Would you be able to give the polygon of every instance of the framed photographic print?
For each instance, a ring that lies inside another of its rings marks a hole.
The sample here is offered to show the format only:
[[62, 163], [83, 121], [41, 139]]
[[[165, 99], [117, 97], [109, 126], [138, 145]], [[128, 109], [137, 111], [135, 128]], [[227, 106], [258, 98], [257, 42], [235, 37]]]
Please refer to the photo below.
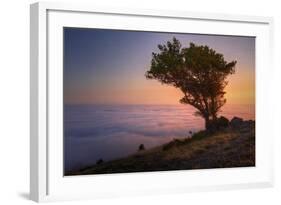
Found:
[[155, 193], [168, 193], [194, 191], [272, 186], [273, 178], [272, 150], [273, 134], [270, 129], [271, 111], [270, 93], [271, 88], [270, 77], [272, 69], [272, 19], [267, 17], [259, 17], [206, 14], [178, 11], [163, 11], [99, 8], [92, 5], [45, 3], [31, 4], [31, 149], [30, 153], [31, 169], [30, 196], [32, 200], [41, 201], [105, 197]]

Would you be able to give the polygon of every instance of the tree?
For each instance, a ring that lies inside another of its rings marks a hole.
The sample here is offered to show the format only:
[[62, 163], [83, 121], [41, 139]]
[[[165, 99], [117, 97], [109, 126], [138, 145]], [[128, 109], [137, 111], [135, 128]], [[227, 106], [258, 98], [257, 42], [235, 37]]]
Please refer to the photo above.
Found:
[[173, 37], [173, 40], [166, 43], [166, 45], [158, 45], [159, 53], [152, 53], [152, 58], [150, 68], [145, 75], [147, 79], [156, 79], [163, 84], [171, 85], [181, 90], [184, 96], [180, 99], [180, 103], [188, 104], [196, 108], [197, 110], [195, 114], [204, 118], [205, 122], [205, 127], [207, 130], [211, 130], [217, 119], [217, 114], [226, 102], [226, 100], [224, 96], [226, 92], [224, 90], [228, 82], [226, 80], [230, 74], [234, 74], [235, 70], [236, 61], [226, 62], [223, 55], [210, 48], [207, 46], [198, 46], [191, 42], [188, 48], [182, 48], [180, 41]]

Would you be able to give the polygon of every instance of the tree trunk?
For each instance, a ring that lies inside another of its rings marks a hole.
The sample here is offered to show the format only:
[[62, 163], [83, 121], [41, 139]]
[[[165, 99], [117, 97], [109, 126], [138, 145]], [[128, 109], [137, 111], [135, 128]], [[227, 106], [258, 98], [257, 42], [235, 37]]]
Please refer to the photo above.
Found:
[[206, 117], [204, 118], [205, 120], [205, 128], [207, 131], [211, 129], [211, 122], [209, 118], [210, 117]]
[[217, 113], [213, 113], [212, 116], [212, 120], [215, 121], [217, 120]]
[[211, 133], [215, 131], [216, 129], [215, 124], [215, 120], [211, 119], [208, 117], [209, 118], [205, 118], [205, 127], [206, 131]]

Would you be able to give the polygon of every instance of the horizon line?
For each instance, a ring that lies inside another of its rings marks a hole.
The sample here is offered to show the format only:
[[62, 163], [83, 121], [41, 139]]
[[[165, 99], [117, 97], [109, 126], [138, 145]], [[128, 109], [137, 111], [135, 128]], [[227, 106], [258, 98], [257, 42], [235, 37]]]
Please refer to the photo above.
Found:
[[[63, 105], [106, 105], [110, 106], [115, 105], [117, 106], [122, 105], [126, 106], [127, 105], [142, 105], [140, 106], [147, 105], [156, 105], [154, 106], [164, 105], [168, 106], [169, 105], [174, 106], [176, 105], [187, 106], [187, 105], [192, 107], [192, 105], [186, 104], [176, 103], [178, 104], [172, 103], [165, 103], [161, 104], [153, 103], [142, 103], [144, 104], [140, 103], [63, 103]], [[257, 103], [228, 103], [223, 106], [223, 107], [229, 105], [254, 105]]]

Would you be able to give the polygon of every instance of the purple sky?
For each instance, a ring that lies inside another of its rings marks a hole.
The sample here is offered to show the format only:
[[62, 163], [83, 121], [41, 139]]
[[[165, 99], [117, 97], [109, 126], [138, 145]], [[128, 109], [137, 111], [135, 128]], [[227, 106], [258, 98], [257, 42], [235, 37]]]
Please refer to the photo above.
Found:
[[254, 97], [255, 43], [255, 37], [249, 37], [227, 36], [190, 34], [162, 33], [152, 32], [94, 29], [64, 28], [64, 101], [68, 104], [173, 104], [177, 103], [181, 95], [179, 91], [172, 87], [162, 85], [155, 80], [147, 80], [144, 75], [149, 68], [152, 52], [158, 52], [157, 45], [165, 43], [175, 37], [182, 43], [183, 47], [188, 47], [190, 42], [200, 45], [207, 45], [220, 53], [222, 53], [227, 61], [237, 60], [236, 73], [230, 80], [228, 96], [231, 102], [236, 102], [253, 103]]

